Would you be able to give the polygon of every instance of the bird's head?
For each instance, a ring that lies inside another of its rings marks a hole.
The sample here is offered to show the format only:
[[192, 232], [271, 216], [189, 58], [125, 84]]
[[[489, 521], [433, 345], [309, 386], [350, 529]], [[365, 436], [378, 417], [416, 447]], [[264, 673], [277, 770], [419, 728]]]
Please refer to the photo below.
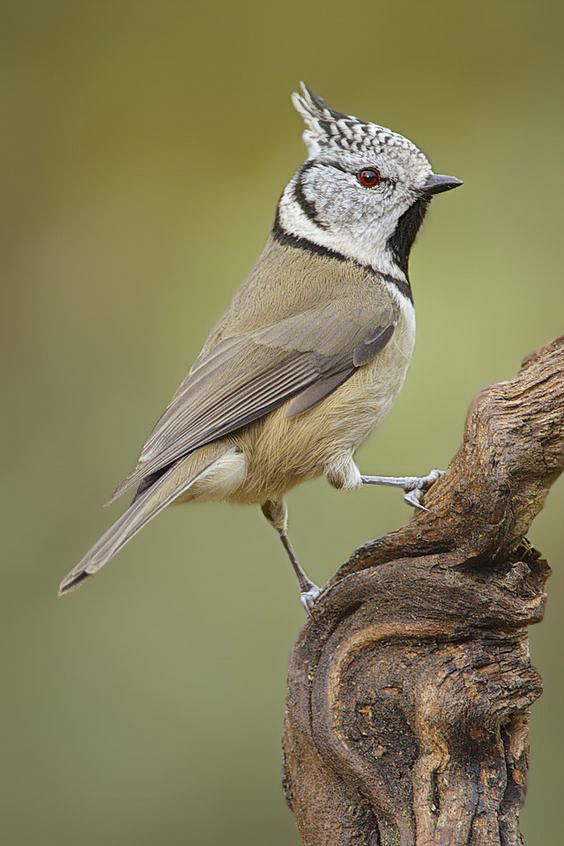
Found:
[[292, 94], [292, 102], [307, 124], [303, 136], [309, 155], [307, 160], [292, 177], [281, 198], [278, 214], [278, 223], [289, 235], [309, 241], [384, 272], [406, 275], [409, 252], [422, 222], [431, 196], [463, 184], [458, 179], [435, 174], [427, 157], [415, 144], [403, 136], [386, 128], [334, 110], [302, 83], [301, 92]]

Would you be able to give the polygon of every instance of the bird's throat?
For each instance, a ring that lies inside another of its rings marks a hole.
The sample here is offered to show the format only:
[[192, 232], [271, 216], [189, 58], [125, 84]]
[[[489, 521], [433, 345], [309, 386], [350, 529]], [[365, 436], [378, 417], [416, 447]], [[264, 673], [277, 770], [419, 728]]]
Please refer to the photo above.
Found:
[[408, 266], [411, 249], [423, 222], [430, 201], [429, 197], [421, 197], [410, 206], [399, 219], [394, 232], [387, 242], [387, 247], [392, 256], [394, 261], [404, 275], [408, 279]]

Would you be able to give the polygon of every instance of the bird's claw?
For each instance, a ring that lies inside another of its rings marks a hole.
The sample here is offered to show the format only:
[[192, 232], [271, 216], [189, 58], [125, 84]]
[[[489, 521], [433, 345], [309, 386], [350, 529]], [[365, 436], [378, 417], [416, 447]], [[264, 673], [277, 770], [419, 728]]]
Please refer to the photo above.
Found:
[[300, 600], [308, 615], [311, 616], [314, 604], [321, 593], [321, 589], [313, 583], [307, 591], [300, 592]]
[[404, 501], [410, 505], [416, 508], [425, 511], [430, 510], [424, 506], [420, 501], [424, 494], [424, 491], [420, 489], [414, 489], [404, 494]]
[[425, 476], [413, 479], [408, 485], [404, 487], [405, 492], [404, 500], [410, 505], [424, 511], [430, 511], [424, 506], [421, 501], [425, 493], [440, 476], [444, 474], [443, 470], [433, 469]]

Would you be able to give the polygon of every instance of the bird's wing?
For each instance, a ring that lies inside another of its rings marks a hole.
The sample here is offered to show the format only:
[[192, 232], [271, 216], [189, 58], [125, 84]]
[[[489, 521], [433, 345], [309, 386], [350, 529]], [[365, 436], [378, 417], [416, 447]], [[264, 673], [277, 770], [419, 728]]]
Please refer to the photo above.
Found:
[[211, 350], [199, 358], [156, 425], [145, 445], [136, 468], [116, 489], [112, 500], [147, 477], [162, 470], [194, 449], [225, 436], [262, 417], [295, 395], [300, 393], [288, 411], [293, 414], [303, 412], [332, 392], [360, 367], [372, 359], [390, 341], [398, 316], [397, 307], [390, 301], [381, 301], [376, 312], [357, 302], [340, 299], [330, 301], [279, 321], [273, 325], [222, 340]]

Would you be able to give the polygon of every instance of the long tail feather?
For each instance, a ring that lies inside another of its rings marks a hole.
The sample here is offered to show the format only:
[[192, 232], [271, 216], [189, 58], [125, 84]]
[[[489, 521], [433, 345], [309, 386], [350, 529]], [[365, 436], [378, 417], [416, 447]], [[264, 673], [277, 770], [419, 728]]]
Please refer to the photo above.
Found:
[[78, 586], [85, 580], [96, 573], [121, 550], [124, 545], [130, 540], [151, 520], [168, 505], [188, 491], [225, 452], [225, 445], [216, 444], [213, 448], [208, 447], [174, 465], [148, 489], [142, 493], [100, 538], [75, 567], [68, 573], [59, 586], [58, 595], [62, 596]]

